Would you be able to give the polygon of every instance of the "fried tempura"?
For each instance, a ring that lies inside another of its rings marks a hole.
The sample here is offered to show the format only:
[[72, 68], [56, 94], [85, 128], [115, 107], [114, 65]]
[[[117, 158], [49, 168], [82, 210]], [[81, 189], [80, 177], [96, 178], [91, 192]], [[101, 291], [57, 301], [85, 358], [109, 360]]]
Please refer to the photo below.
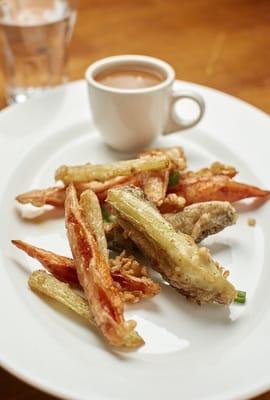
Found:
[[[111, 271], [111, 275], [114, 283], [121, 292], [121, 296], [125, 302], [137, 302], [144, 298], [149, 298], [159, 293], [159, 287], [149, 276], [145, 267], [139, 263], [130, 255], [123, 251], [122, 254], [114, 259], [110, 259], [109, 263]], [[59, 280], [76, 287], [80, 287], [80, 285], [73, 259], [59, 255], [49, 251], [42, 249], [19, 240], [12, 240], [12, 243], [18, 248], [22, 250], [31, 257], [36, 259], [53, 275]]]
[[183, 196], [186, 200], [186, 204], [189, 205], [195, 203], [218, 200], [219, 201], [226, 201], [233, 202], [247, 198], [254, 197], [265, 197], [270, 195], [270, 191], [259, 189], [261, 188], [234, 181], [229, 176], [223, 175], [217, 175], [213, 176], [189, 177], [181, 179], [178, 185], [171, 190], [173, 192], [180, 196]]
[[151, 204], [143, 199], [143, 195], [141, 191], [133, 187], [124, 186], [118, 189], [111, 189], [108, 193], [108, 201], [115, 210], [118, 216], [118, 221], [126, 233], [152, 262], [152, 266], [175, 288], [188, 298], [198, 303], [210, 303], [215, 302], [223, 304], [230, 304], [235, 298], [237, 293], [233, 286], [227, 279], [222, 269], [211, 257], [207, 249], [203, 250], [198, 247], [190, 236], [179, 232], [177, 234], [173, 228]]
[[185, 207], [183, 211], [175, 214], [164, 214], [164, 218], [173, 226], [175, 230], [191, 235], [195, 242], [200, 242], [208, 236], [216, 233], [231, 225], [235, 224], [237, 219], [237, 215], [235, 210], [229, 202], [211, 201], [212, 202], [198, 203]]
[[79, 205], [75, 189], [72, 184], [66, 189], [65, 212], [65, 218], [68, 237], [79, 281], [84, 291], [86, 297], [91, 307], [97, 325], [109, 343], [115, 346], [129, 346], [128, 340], [129, 335], [134, 329], [136, 325], [135, 321], [124, 321], [123, 304], [119, 292], [114, 285], [110, 272], [109, 264], [104, 256], [100, 251], [99, 247], [93, 234], [87, 227], [87, 223], [83, 217], [82, 211]]
[[[41, 207], [45, 205], [49, 205], [60, 208], [64, 207], [66, 187], [62, 187], [54, 186], [56, 187], [45, 188], [47, 189], [34, 190], [18, 195], [16, 198], [17, 201], [22, 204], [31, 204], [36, 207]], [[126, 183], [131, 178], [119, 176], [103, 182], [94, 181], [85, 183], [80, 183], [80, 182], [75, 185], [78, 196], [79, 195], [86, 190], [90, 189], [95, 192], [98, 196], [103, 197], [103, 194], [110, 188]], [[132, 182], [134, 184], [134, 178]]]
[[[64, 305], [89, 322], [94, 326], [96, 326], [96, 324], [91, 308], [86, 300], [81, 296], [72, 290], [69, 285], [59, 281], [53, 276], [49, 274], [42, 270], [37, 270], [32, 273], [29, 278], [28, 283], [30, 288], [34, 291], [45, 295], [55, 300]], [[137, 332], [133, 331], [129, 334], [128, 343], [128, 348], [138, 347], [138, 343], [144, 344], [143, 339], [139, 336]]]
[[62, 166], [57, 169], [54, 179], [63, 181], [66, 184], [73, 182], [89, 182], [94, 180], [101, 181], [105, 181], [118, 176], [131, 176], [142, 172], [162, 170], [169, 167], [170, 161], [166, 155], [158, 154], [160, 155], [143, 157], [139, 159], [115, 162], [110, 164], [105, 164], [97, 165], [87, 164], [79, 166]]

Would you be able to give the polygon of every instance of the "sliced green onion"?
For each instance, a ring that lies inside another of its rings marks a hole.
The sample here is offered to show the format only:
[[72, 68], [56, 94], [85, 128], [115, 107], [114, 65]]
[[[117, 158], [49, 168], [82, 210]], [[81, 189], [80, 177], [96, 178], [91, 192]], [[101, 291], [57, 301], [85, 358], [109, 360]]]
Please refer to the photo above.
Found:
[[111, 214], [106, 206], [102, 206], [101, 208], [103, 221], [108, 223], [112, 222], [117, 218], [112, 214]]
[[102, 217], [105, 222], [110, 222], [110, 218], [111, 214], [110, 213], [106, 207], [102, 207], [101, 209], [102, 213]]
[[237, 291], [237, 295], [234, 301], [236, 303], [245, 304], [246, 300], [246, 292], [244, 291]]
[[168, 187], [173, 187], [177, 185], [179, 183], [180, 179], [180, 174], [178, 170], [175, 170], [171, 171], [169, 176]]

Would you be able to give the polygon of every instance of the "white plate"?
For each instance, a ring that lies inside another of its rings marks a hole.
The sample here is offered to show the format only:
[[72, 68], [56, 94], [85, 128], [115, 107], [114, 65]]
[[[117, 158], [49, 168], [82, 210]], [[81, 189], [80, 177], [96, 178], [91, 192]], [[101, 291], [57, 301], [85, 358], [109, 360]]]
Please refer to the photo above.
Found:
[[[0, 113], [0, 146], [1, 150], [0, 215], [1, 227], [0, 236], [1, 256], [0, 279], [0, 359], [3, 367], [29, 383], [50, 393], [70, 399], [85, 400], [125, 400], [167, 399], [204, 400], [243, 399], [270, 388], [270, 303], [269, 286], [270, 276], [269, 225], [270, 205], [266, 203], [256, 210], [243, 206], [237, 225], [206, 240], [214, 256], [231, 270], [231, 280], [239, 289], [247, 290], [248, 298], [246, 306], [233, 305], [230, 309], [215, 305], [198, 307], [189, 303], [175, 291], [164, 285], [161, 295], [149, 301], [128, 308], [127, 314], [138, 321], [138, 330], [146, 340], [146, 345], [136, 352], [122, 353], [110, 350], [88, 326], [69, 312], [33, 294], [27, 287], [28, 273], [38, 264], [23, 256], [10, 245], [10, 239], [24, 239], [52, 250], [68, 252], [62, 217], [48, 219], [42, 223], [23, 222], [15, 211], [14, 195], [34, 187], [45, 187], [53, 183], [53, 171], [62, 163], [102, 162], [123, 157], [105, 147], [95, 132], [89, 114], [85, 82], [76, 82], [21, 105], [11, 107]], [[204, 166], [217, 159], [234, 165], [241, 171], [239, 179], [270, 189], [269, 159], [270, 137], [270, 121], [268, 116], [251, 106], [218, 91], [179, 81], [176, 86], [196, 89], [205, 97], [207, 112], [201, 124], [188, 132], [158, 139], [158, 145], [182, 144], [185, 148], [191, 169]], [[250, 215], [258, 220], [255, 228], [248, 227], [247, 220]]]

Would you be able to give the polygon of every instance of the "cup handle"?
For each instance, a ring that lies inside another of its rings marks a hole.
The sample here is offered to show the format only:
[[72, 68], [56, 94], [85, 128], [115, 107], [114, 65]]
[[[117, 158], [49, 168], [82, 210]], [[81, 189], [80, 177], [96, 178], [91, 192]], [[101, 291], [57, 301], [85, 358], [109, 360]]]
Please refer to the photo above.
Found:
[[[196, 125], [202, 118], [204, 114], [205, 110], [205, 104], [204, 100], [201, 95], [190, 90], [172, 90], [169, 107], [169, 119], [164, 133], [165, 135], [176, 131], [185, 129], [190, 128]], [[194, 101], [198, 105], [199, 109], [199, 113], [197, 117], [191, 120], [187, 120], [181, 117], [177, 114], [175, 105], [177, 101], [181, 100], [183, 99], [190, 99]]]

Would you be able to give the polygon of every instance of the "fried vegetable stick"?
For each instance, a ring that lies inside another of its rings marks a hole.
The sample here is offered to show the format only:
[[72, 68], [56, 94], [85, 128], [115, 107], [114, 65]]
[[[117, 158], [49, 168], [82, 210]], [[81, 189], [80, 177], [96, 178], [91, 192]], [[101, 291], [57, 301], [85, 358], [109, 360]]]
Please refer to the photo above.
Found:
[[188, 298], [199, 304], [216, 302], [222, 304], [229, 304], [234, 301], [237, 295], [235, 288], [226, 278], [227, 274], [211, 257], [208, 249], [198, 247], [190, 236], [176, 231], [148, 201], [144, 200], [141, 189], [129, 186], [124, 186], [117, 189], [109, 189], [107, 202], [115, 209], [117, 214], [119, 223], [125, 231], [142, 251], [153, 263], [153, 267], [175, 288]]
[[100, 181], [104, 181], [117, 176], [128, 176], [147, 171], [155, 171], [170, 167], [170, 159], [165, 155], [157, 155], [155, 156], [150, 156], [132, 160], [121, 161], [113, 163], [97, 165], [87, 164], [79, 166], [62, 166], [58, 168], [55, 175], [55, 179], [63, 181], [66, 184], [73, 182], [87, 182], [95, 180]]
[[[134, 275], [134, 271], [140, 269], [140, 264], [131, 256], [127, 256], [123, 251], [121, 255], [110, 261], [111, 273], [114, 283], [114, 284], [118, 283], [119, 290], [125, 289], [122, 294], [123, 300], [135, 303], [144, 297], [151, 297], [159, 293], [160, 287], [151, 280], [142, 275], [138, 278]], [[107, 245], [103, 224], [100, 206], [97, 198], [92, 191], [88, 190], [81, 195], [80, 201], [80, 205], [82, 208], [83, 215], [89, 227], [94, 234], [100, 250], [107, 262], [109, 261]], [[146, 270], [144, 267], [144, 275], [147, 275]]]
[[[160, 289], [159, 285], [152, 281], [147, 272], [146, 268], [137, 262], [132, 256], [123, 253], [114, 259], [109, 260], [112, 278], [114, 283], [121, 292], [121, 296], [124, 301], [134, 303], [139, 301], [143, 298], [149, 298], [154, 296], [159, 293]], [[12, 240], [12, 243], [31, 257], [36, 259], [53, 275], [59, 280], [75, 287], [80, 287], [80, 285], [74, 263], [73, 259], [59, 255], [31, 245], [25, 242], [18, 240]]]
[[[19, 195], [16, 198], [17, 201], [22, 204], [31, 204], [37, 207], [41, 207], [45, 205], [50, 205], [61, 208], [64, 207], [66, 187], [49, 187], [49, 188], [37, 190], [33, 190]], [[90, 189], [94, 191], [98, 196], [102, 196], [108, 189], [121, 184], [126, 183], [129, 179], [129, 177], [118, 176], [104, 182], [100, 182], [96, 181], [84, 183], [77, 183], [76, 186], [77, 193], [80, 194], [84, 191]]]
[[259, 189], [261, 188], [234, 181], [230, 177], [223, 175], [218, 175], [214, 176], [194, 178], [181, 179], [179, 184], [171, 190], [180, 196], [183, 196], [186, 200], [186, 204], [188, 205], [201, 202], [217, 200], [233, 202], [247, 198], [254, 197], [264, 197], [269, 195], [270, 191]]
[[[172, 225], [175, 230], [192, 236], [196, 243], [198, 243], [210, 235], [217, 233], [229, 226], [235, 224], [237, 220], [237, 214], [231, 203], [224, 201], [209, 201], [211, 202], [196, 203], [186, 207], [181, 212], [173, 213], [166, 213], [161, 215]], [[134, 249], [133, 243], [130, 239], [125, 237], [125, 233], [117, 222], [105, 225], [110, 248], [119, 251], [120, 248], [127, 248], [133, 251]]]
[[[45, 295], [55, 300], [64, 305], [89, 322], [94, 326], [96, 326], [96, 324], [91, 308], [86, 300], [70, 288], [69, 285], [59, 281], [53, 276], [42, 270], [37, 270], [32, 273], [29, 278], [28, 283], [30, 288], [34, 291]], [[134, 331], [132, 331], [129, 336], [129, 341], [128, 339], [129, 348], [137, 347], [139, 343], [143, 344], [144, 342], [142, 338]]]
[[[77, 272], [79, 281], [83, 289], [87, 299], [91, 307], [95, 320], [102, 333], [109, 343], [115, 346], [129, 346], [129, 335], [134, 329], [136, 325], [135, 321], [125, 321], [123, 313], [123, 304], [119, 292], [114, 285], [110, 272], [109, 266], [104, 256], [100, 251], [94, 236], [88, 228], [87, 230], [87, 224], [83, 217], [78, 201], [75, 189], [73, 185], [69, 185], [66, 191], [65, 210], [65, 216], [67, 233]], [[141, 345], [140, 341], [137, 345]]]
[[92, 190], [87, 190], [82, 193], [80, 197], [80, 204], [82, 212], [84, 219], [94, 235], [97, 244], [101, 253], [107, 262], [109, 261], [109, 257], [106, 238], [103, 225], [103, 221], [102, 214], [99, 202], [97, 197]]
[[200, 242], [208, 236], [216, 233], [222, 230], [226, 227], [235, 224], [237, 219], [237, 214], [235, 210], [229, 202], [219, 201], [210, 201], [212, 202], [198, 203], [185, 207], [183, 211], [175, 214], [163, 214], [164, 218], [173, 226], [175, 230], [191, 235], [195, 242]]
[[37, 292], [45, 294], [49, 297], [54, 299], [63, 304], [70, 309], [90, 322], [95, 325], [94, 317], [87, 301], [81, 296], [72, 290], [69, 285], [58, 280], [57, 278], [43, 270], [37, 270], [32, 272], [29, 278], [28, 283], [31, 289]]

